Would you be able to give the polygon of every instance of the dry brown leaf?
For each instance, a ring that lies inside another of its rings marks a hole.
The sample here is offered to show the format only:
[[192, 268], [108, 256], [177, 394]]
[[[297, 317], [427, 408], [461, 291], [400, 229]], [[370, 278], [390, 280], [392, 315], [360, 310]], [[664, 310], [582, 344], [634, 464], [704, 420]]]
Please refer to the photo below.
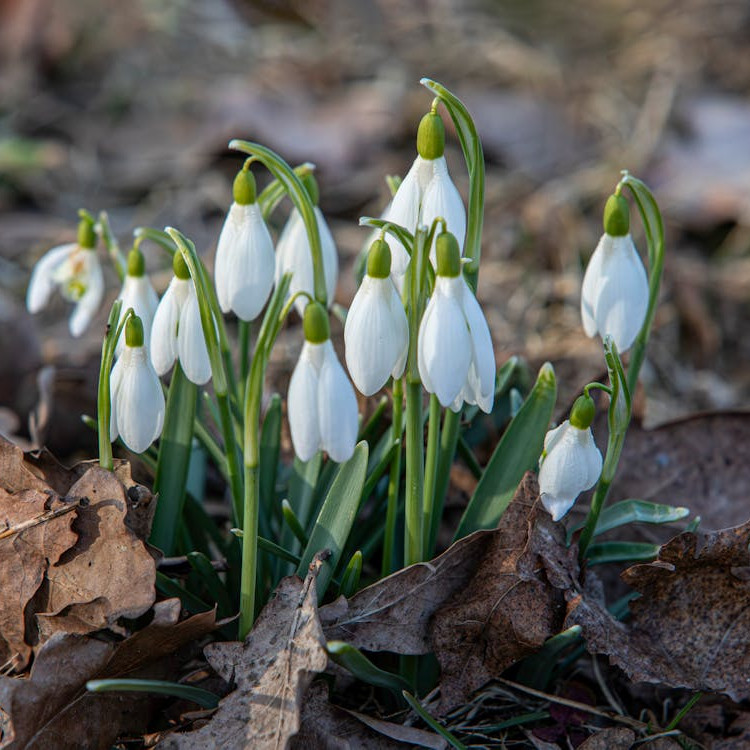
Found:
[[203, 748], [220, 748], [224, 750], [251, 750], [278, 749], [286, 747], [289, 740], [299, 729], [303, 698], [315, 674], [325, 671], [328, 661], [323, 633], [317, 611], [316, 577], [322, 562], [316, 557], [304, 582], [295, 576], [284, 578], [276, 589], [275, 597], [266, 605], [244, 643], [214, 643], [206, 647], [205, 654], [210, 664], [226, 681], [235, 683], [235, 689], [220, 702], [218, 710], [208, 724], [198, 730], [165, 738], [157, 747], [163, 750]]
[[155, 604], [153, 621], [141, 631], [119, 643], [78, 635], [58, 633], [38, 650], [29, 678], [0, 677], [0, 710], [5, 714], [6, 724], [0, 747], [4, 750], [107, 750], [121, 732], [138, 732], [144, 730], [152, 713], [153, 696], [140, 693], [117, 693], [95, 694], [85, 691], [87, 680], [121, 677], [163, 679], [169, 675], [169, 664], [165, 657], [215, 629], [215, 612], [204, 612], [179, 623], [180, 603], [176, 598]]
[[578, 750], [630, 750], [635, 740], [636, 736], [634, 731], [625, 727], [613, 727], [600, 730], [595, 734], [587, 738], [583, 743], [578, 746]]
[[628, 625], [615, 621], [591, 591], [571, 597], [566, 627], [580, 623], [590, 651], [606, 654], [635, 681], [657, 682], [676, 687], [725, 693], [737, 702], [750, 697], [750, 610], [747, 605], [750, 600], [750, 526], [749, 522], [741, 526], [716, 532], [682, 533], [663, 546], [656, 561], [631, 567], [623, 573], [623, 579], [641, 595], [631, 603], [632, 619]]

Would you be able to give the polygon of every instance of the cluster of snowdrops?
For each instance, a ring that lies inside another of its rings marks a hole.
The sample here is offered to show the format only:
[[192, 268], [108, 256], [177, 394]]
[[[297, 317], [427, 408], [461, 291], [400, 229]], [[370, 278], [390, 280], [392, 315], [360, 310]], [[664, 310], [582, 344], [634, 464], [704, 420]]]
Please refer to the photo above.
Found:
[[[127, 257], [119, 261], [124, 283], [109, 322], [111, 351], [103, 359], [104, 396], [99, 401], [100, 446], [119, 438], [133, 453], [144, 453], [160, 436], [164, 425], [165, 399], [161, 378], [178, 366], [190, 382], [203, 386], [213, 378], [217, 395], [226, 391], [224, 315], [233, 315], [245, 326], [266, 311], [254, 356], [266, 363], [278, 329], [292, 309], [302, 317], [304, 338], [287, 394], [287, 411], [294, 452], [304, 462], [323, 450], [334, 462], [345, 462], [354, 454], [359, 428], [357, 398], [330, 340], [331, 309], [339, 267], [334, 239], [317, 204], [318, 192], [311, 164], [292, 169], [279, 156], [257, 144], [237, 140], [231, 145], [248, 155], [233, 184], [233, 199], [217, 243], [212, 282], [189, 240], [171, 227], [161, 234], [161, 244], [172, 247], [174, 276], [160, 300], [146, 274], [141, 233]], [[490, 331], [475, 295], [482, 227], [483, 167], [480, 143], [462, 103], [434, 81], [425, 83], [437, 97], [418, 126], [416, 159], [402, 180], [392, 180], [392, 198], [380, 218], [363, 221], [370, 229], [364, 275], [344, 321], [345, 358], [350, 378], [365, 397], [390, 387], [394, 420], [403, 420], [403, 401], [406, 397], [406, 536], [416, 536], [403, 561], [414, 562], [424, 558], [424, 533], [412, 529], [409, 496], [415, 482], [430, 482], [431, 465], [424, 459], [423, 391], [430, 395], [430, 407], [457, 415], [468, 404], [490, 413], [496, 388], [496, 366]], [[606, 390], [621, 422], [612, 421], [604, 474], [614, 472], [629, 414], [629, 397], [642, 362], [652, 320], [661, 264], [658, 211], [644, 185], [626, 174], [604, 207], [604, 233], [588, 264], [582, 286], [581, 311], [585, 333], [602, 337], [611, 384], [589, 383], [563, 423], [547, 432], [538, 468], [542, 502], [556, 521], [564, 516], [580, 493], [596, 484], [603, 472], [603, 458], [590, 433], [595, 410], [590, 388]], [[77, 242], [53, 248], [36, 263], [28, 289], [28, 311], [42, 310], [55, 288], [74, 305], [69, 332], [78, 337], [97, 314], [106, 291], [97, 246], [107, 234], [91, 216], [82, 212]], [[447, 170], [442, 103], [453, 118], [470, 171], [469, 213]], [[249, 368], [238, 390], [245, 403], [245, 467], [253, 466], [246, 443], [257, 444], [257, 421], [265, 367]], [[621, 192], [629, 187], [643, 216], [649, 243], [650, 280], [630, 235], [629, 204]], [[285, 196], [294, 206], [275, 244], [264, 217]], [[260, 201], [252, 166], [261, 163], [275, 178]], [[231, 488], [245, 498], [247, 516], [249, 475]], [[592, 514], [601, 510], [606, 488], [592, 502]], [[627, 375], [620, 355], [633, 347]]]

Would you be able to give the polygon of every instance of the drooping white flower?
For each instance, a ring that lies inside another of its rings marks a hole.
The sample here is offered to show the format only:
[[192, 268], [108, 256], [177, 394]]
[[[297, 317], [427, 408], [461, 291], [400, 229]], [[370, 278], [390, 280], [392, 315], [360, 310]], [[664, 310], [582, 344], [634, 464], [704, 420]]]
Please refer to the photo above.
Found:
[[255, 181], [251, 171], [243, 169], [236, 176], [234, 186], [234, 200], [227, 214], [218, 242], [215, 261], [215, 279], [218, 301], [223, 312], [233, 311], [240, 319], [247, 321], [253, 320], [260, 314], [270, 295], [274, 281], [275, 259], [272, 240], [255, 197]]
[[115, 364], [110, 375], [111, 414], [110, 419], [110, 440], [114, 441], [119, 435], [127, 447], [135, 453], [143, 453], [161, 433], [165, 415], [165, 401], [160, 381], [150, 361], [145, 344], [143, 325], [138, 317], [130, 317], [126, 323], [124, 351]]
[[74, 337], [80, 336], [86, 329], [101, 305], [104, 293], [104, 279], [100, 263], [95, 249], [96, 239], [93, 226], [88, 219], [83, 218], [79, 224], [78, 242], [61, 245], [51, 249], [39, 260], [33, 270], [27, 292], [26, 302], [28, 311], [35, 314], [45, 307], [54, 288], [59, 287], [61, 293], [65, 299], [75, 303], [75, 307], [69, 321], [69, 330]]
[[418, 343], [418, 364], [420, 377], [426, 390], [436, 395], [442, 406], [459, 411], [464, 401], [474, 403], [487, 413], [491, 410], [494, 396], [495, 361], [489, 329], [476, 299], [461, 275], [459, 250], [456, 239], [450, 232], [439, 234], [437, 241], [437, 260], [438, 266], [434, 290], [420, 324]]
[[369, 252], [367, 271], [348, 311], [344, 330], [346, 361], [351, 376], [358, 389], [366, 396], [370, 396], [384, 386], [390, 376], [398, 379], [403, 373], [407, 357], [409, 339], [407, 318], [400, 298], [390, 277], [390, 251], [387, 243], [382, 239], [376, 239]]
[[[304, 291], [314, 298], [314, 275], [312, 257], [305, 224], [301, 215], [295, 206], [290, 214], [277, 244], [274, 282], [278, 284], [283, 274], [291, 271], [292, 275], [289, 292], [290, 296], [299, 291]], [[320, 238], [323, 269], [328, 305], [332, 305], [338, 278], [338, 256], [334, 240], [323, 214], [317, 205], [318, 195], [317, 184], [312, 175], [305, 175], [304, 182], [314, 204], [314, 210]], [[294, 305], [298, 312], [302, 317], [308, 300], [300, 297]]]
[[292, 441], [296, 455], [303, 461], [309, 460], [320, 450], [325, 450], [334, 461], [341, 462], [348, 460], [354, 452], [358, 429], [357, 403], [353, 388], [337, 358], [329, 337], [327, 313], [319, 303], [308, 303], [304, 316], [305, 341], [290, 381], [288, 396], [288, 412]]
[[[122, 302], [120, 322], [130, 307], [142, 321], [144, 334], [144, 345], [147, 352], [149, 348], [151, 332], [154, 317], [159, 301], [158, 297], [148, 276], [145, 272], [145, 264], [143, 256], [139, 249], [134, 247], [128, 255], [127, 271], [119, 297]], [[125, 346], [124, 336], [117, 341], [115, 353], [117, 357], [121, 355]]]
[[594, 441], [590, 427], [594, 414], [593, 401], [587, 396], [581, 396], [575, 403], [569, 420], [565, 420], [561, 425], [547, 433], [544, 443], [544, 452], [540, 461], [539, 484], [542, 503], [555, 521], [560, 520], [571, 508], [580, 493], [592, 487], [600, 477], [602, 466], [602, 456]]
[[627, 201], [622, 197], [612, 195], [605, 206], [605, 230], [590, 260], [584, 276], [581, 299], [581, 311], [584, 330], [588, 336], [593, 337], [598, 333], [601, 337], [611, 336], [619, 351], [623, 352], [630, 348], [644, 323], [649, 301], [649, 288], [646, 272], [629, 232], [629, 217]]
[[[459, 248], [463, 249], [466, 232], [466, 211], [460, 194], [449, 176], [445, 157], [440, 157], [432, 162], [433, 175], [427, 186], [422, 200], [421, 223], [429, 227], [437, 217], [442, 217], [445, 221], [447, 230], [456, 237]], [[434, 267], [436, 265], [435, 240], [429, 255]]]
[[175, 274], [158, 305], [152, 326], [150, 348], [151, 360], [158, 375], [162, 376], [167, 373], [178, 358], [181, 366], [190, 381], [199, 385], [205, 384], [211, 378], [211, 366], [202, 326], [198, 301], [195, 287], [181, 253], [175, 253], [173, 266]]

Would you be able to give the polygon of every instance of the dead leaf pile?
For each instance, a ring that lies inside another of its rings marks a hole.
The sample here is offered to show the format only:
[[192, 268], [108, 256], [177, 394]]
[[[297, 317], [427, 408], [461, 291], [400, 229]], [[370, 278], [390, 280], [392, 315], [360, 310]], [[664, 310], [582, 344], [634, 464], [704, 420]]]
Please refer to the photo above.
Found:
[[0, 662], [17, 672], [27, 666], [33, 650], [57, 633], [86, 633], [110, 626], [120, 617], [136, 617], [149, 610], [155, 599], [155, 562], [145, 543], [152, 496], [132, 481], [127, 463], [119, 465], [116, 473], [108, 472], [95, 465], [83, 464], [70, 471], [62, 468], [45, 453], [36, 461], [8, 442], [0, 438], [0, 519], [5, 527], [0, 533], [0, 584], [4, 590], [0, 610]]

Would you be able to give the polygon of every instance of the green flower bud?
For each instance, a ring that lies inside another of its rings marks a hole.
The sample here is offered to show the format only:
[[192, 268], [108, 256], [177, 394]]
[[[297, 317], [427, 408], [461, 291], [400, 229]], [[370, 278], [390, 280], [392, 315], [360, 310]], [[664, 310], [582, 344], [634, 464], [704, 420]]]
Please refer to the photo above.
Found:
[[301, 177], [301, 180], [314, 206], [317, 206], [319, 201], [319, 190], [317, 181], [312, 173], [308, 173]]
[[127, 258], [127, 275], [133, 277], [141, 277], [145, 275], [145, 259], [138, 247], [134, 246], [130, 251]]
[[82, 216], [79, 222], [78, 229], [78, 245], [83, 248], [92, 249], [96, 248], [96, 236], [93, 224], [89, 217]]
[[436, 242], [437, 274], [446, 277], [456, 277], [460, 275], [461, 271], [461, 255], [457, 240], [455, 236], [449, 232], [442, 232], [437, 237]]
[[233, 183], [233, 198], [234, 202], [240, 205], [247, 205], [256, 202], [256, 182], [253, 173], [248, 169], [243, 169], [237, 173]]
[[125, 327], [125, 333], [126, 345], [129, 347], [142, 347], [144, 344], [144, 334], [142, 321], [136, 314], [128, 318]]
[[190, 278], [190, 273], [186, 262], [181, 252], [178, 249], [173, 256], [173, 269], [175, 276], [179, 279], [186, 280]]
[[445, 134], [444, 125], [441, 117], [437, 114], [433, 112], [428, 112], [421, 120], [418, 128], [417, 139], [417, 150], [419, 155], [425, 159], [433, 160], [443, 156], [445, 144]]
[[307, 342], [318, 344], [325, 342], [330, 338], [330, 329], [327, 311], [319, 302], [311, 301], [305, 308], [303, 319], [303, 326], [305, 338]]
[[604, 232], [613, 237], [628, 235], [629, 231], [629, 205], [626, 199], [621, 195], [611, 195], [608, 199], [605, 206], [603, 217]]
[[582, 430], [589, 428], [593, 421], [595, 414], [595, 405], [593, 399], [589, 396], [585, 394], [576, 399], [570, 413], [570, 425]]
[[376, 239], [371, 246], [368, 254], [367, 265], [367, 273], [370, 277], [383, 279], [390, 275], [391, 263], [391, 252], [388, 243], [382, 239]]

